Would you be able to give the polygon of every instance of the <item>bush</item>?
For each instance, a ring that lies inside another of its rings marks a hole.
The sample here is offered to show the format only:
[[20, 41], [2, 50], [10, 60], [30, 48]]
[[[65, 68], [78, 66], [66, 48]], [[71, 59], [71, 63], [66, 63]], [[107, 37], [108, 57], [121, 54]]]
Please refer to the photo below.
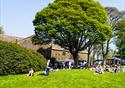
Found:
[[30, 68], [32, 68], [36, 71], [38, 71], [45, 68], [46, 62], [45, 58], [43, 56], [36, 52], [32, 50], [29, 50], [20, 46], [16, 44], [6, 42], [0, 41], [0, 75], [4, 75], [15, 74], [27, 73], [28, 72]]

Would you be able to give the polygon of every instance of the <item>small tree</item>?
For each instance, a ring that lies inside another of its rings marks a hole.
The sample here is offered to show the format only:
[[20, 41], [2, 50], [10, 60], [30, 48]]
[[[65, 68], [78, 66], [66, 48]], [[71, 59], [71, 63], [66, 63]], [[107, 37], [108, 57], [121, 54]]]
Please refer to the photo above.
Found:
[[59, 45], [64, 48], [68, 50], [69, 50], [73, 57], [74, 62], [76, 67], [78, 64], [78, 52], [84, 50], [91, 45], [98, 43], [99, 43], [108, 39], [109, 39], [110, 35], [111, 35], [111, 31], [109, 26], [107, 26], [106, 21], [107, 23], [107, 18], [105, 10], [100, 4], [92, 0], [56, 0], [53, 3], [48, 5], [49, 6], [45, 8], [36, 14], [35, 18], [33, 22], [35, 27], [35, 31], [36, 37], [33, 38], [33, 40], [37, 41], [36, 40], [35, 38], [37, 38], [39, 42], [36, 43], [39, 43], [44, 43], [52, 41], [52, 40]]
[[3, 30], [2, 26], [0, 24], [0, 34], [3, 34], [4, 33]]

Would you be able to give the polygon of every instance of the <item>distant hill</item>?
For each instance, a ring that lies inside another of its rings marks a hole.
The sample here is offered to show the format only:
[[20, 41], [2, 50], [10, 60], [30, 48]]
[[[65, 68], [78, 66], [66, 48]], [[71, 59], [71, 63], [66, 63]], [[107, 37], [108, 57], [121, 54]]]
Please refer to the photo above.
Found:
[[[35, 45], [33, 44], [31, 39], [33, 35], [28, 37], [24, 38], [13, 36], [8, 35], [0, 34], [0, 40], [9, 42], [16, 43], [24, 47], [38, 51], [36, 50], [38, 49], [42, 46], [44, 45], [42, 45]], [[46, 47], [48, 45], [45, 45], [43, 46]], [[49, 47], [47, 47], [47, 48], [48, 48]]]
[[12, 36], [1, 34], [0, 35], [0, 40], [9, 42], [16, 43], [18, 41], [22, 40], [24, 38]]
[[32, 36], [30, 36], [25, 38], [24, 38], [18, 41], [18, 44], [24, 47], [38, 51], [37, 50], [43, 45], [34, 45], [32, 42], [32, 38], [31, 40]]

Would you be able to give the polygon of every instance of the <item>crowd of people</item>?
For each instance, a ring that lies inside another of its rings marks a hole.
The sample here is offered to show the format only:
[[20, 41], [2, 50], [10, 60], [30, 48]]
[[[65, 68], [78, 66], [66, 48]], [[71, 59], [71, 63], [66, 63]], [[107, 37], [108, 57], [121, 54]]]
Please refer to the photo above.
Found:
[[[91, 68], [91, 69], [96, 71], [95, 72], [94, 74], [103, 74], [105, 72], [117, 73], [118, 72], [125, 72], [125, 66], [119, 64], [111, 65], [104, 65], [102, 66], [101, 64], [97, 64], [92, 67]], [[50, 72], [55, 72], [59, 71], [59, 68], [69, 69], [73, 69], [74, 63], [70, 61], [68, 61], [60, 63], [56, 64], [58, 63], [54, 63], [53, 67], [52, 64], [50, 60], [48, 60], [47, 63], [45, 71], [40, 75], [43, 75], [48, 76]], [[87, 62], [85, 61], [80, 61], [78, 67], [79, 69], [83, 69], [83, 68], [87, 67]], [[34, 75], [34, 71], [32, 67], [29, 71], [30, 72], [26, 75], [29, 76], [33, 76]]]
[[[77, 68], [74, 66], [74, 62], [72, 61], [65, 61], [61, 62], [61, 65], [62, 63], [61, 68], [68, 69], [70, 69]], [[80, 61], [79, 60], [78, 65], [77, 69], [78, 68], [82, 69], [86, 67], [87, 63], [86, 61]]]
[[97, 64], [96, 66], [91, 69], [96, 71], [95, 72], [94, 74], [103, 74], [105, 72], [117, 73], [118, 72], [125, 72], [125, 66], [119, 64], [111, 65], [104, 65], [102, 66], [101, 64]]
[[[55, 62], [53, 62], [55, 63], [51, 62], [51, 60], [48, 60], [47, 62], [45, 71], [40, 75], [43, 75], [48, 76], [50, 72], [56, 72], [60, 70], [58, 69], [73, 69], [74, 67], [74, 63], [71, 61], [67, 61], [57, 62], [59, 63]], [[87, 63], [86, 61], [80, 61], [78, 65], [78, 68], [82, 69], [86, 67]], [[30, 72], [26, 75], [29, 76], [33, 76], [34, 75], [34, 71], [32, 67], [29, 71]]]

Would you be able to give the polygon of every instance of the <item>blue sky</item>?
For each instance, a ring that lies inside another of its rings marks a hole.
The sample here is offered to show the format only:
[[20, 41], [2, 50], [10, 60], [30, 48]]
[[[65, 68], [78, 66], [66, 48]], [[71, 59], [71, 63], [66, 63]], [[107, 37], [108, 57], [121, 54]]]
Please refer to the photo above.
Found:
[[[48, 3], [52, 2], [54, 0], [0, 0], [0, 23], [3, 27], [4, 28], [5, 34], [14, 36], [23, 37], [27, 37], [33, 34], [34, 34], [34, 28], [32, 22], [33, 18], [34, 19], [36, 12], [37, 12], [43, 8], [48, 5]], [[116, 7], [120, 10], [125, 10], [125, 0], [97, 0], [101, 2], [103, 6], [111, 6]]]

